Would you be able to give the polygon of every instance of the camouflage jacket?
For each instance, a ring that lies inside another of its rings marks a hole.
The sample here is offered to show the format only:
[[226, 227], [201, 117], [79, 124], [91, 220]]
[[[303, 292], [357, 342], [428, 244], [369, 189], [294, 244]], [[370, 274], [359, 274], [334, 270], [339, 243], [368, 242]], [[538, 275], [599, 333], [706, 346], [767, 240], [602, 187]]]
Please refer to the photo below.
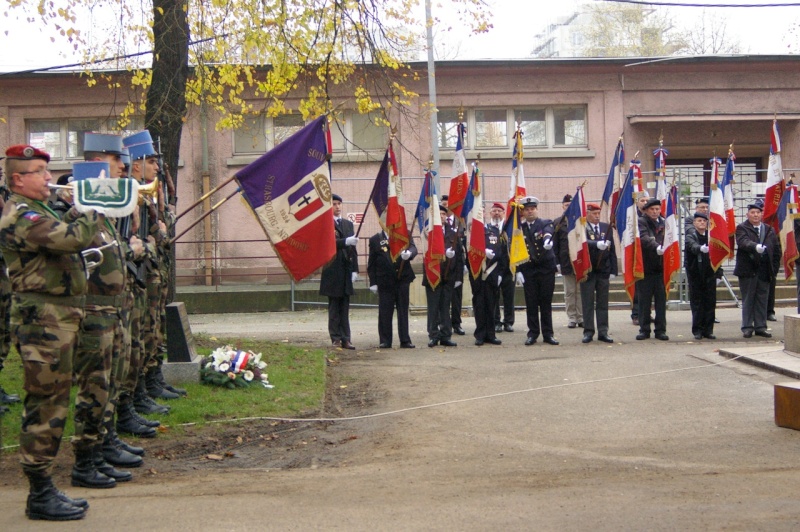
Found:
[[83, 296], [86, 292], [86, 275], [80, 251], [88, 247], [97, 231], [99, 216], [95, 213], [81, 215], [72, 223], [63, 222], [43, 203], [13, 193], [5, 206], [0, 222], [0, 248], [7, 265], [13, 292], [27, 292], [58, 296]]
[[[106, 219], [98, 224], [98, 229], [91, 243], [88, 247], [97, 248], [116, 240], [117, 244], [101, 250], [103, 258], [101, 263], [91, 271], [88, 281], [87, 300], [87, 305], [96, 305], [113, 307], [114, 311], [122, 305], [117, 301], [103, 301], [91, 296], [115, 296], [121, 294], [125, 290], [126, 262], [123, 248], [119, 245], [121, 238], [111, 220]], [[73, 209], [64, 216], [64, 221], [73, 222], [80, 214]], [[97, 258], [90, 255], [87, 260], [96, 262]]]

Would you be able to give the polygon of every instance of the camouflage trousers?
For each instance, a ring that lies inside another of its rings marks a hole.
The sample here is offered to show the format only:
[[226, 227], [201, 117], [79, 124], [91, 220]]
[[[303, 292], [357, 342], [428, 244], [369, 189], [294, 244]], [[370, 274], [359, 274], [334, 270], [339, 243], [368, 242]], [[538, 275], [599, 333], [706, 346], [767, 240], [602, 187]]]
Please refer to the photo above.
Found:
[[2, 369], [10, 351], [11, 341], [10, 316], [11, 310], [11, 289], [10, 282], [4, 270], [0, 272], [0, 372]]
[[73, 370], [78, 389], [75, 400], [74, 420], [75, 432], [71, 442], [76, 451], [89, 450], [96, 444], [102, 442], [106, 430], [103, 423], [105, 411], [109, 400], [112, 361], [114, 345], [114, 334], [120, 319], [115, 307], [88, 305], [79, 336], [78, 346], [74, 354]]
[[[24, 293], [13, 295], [11, 312], [11, 335], [23, 363], [25, 393], [20, 434], [20, 460], [24, 470], [47, 472], [58, 452], [69, 410], [73, 355], [77, 344], [80, 325], [84, 314], [82, 298], [34, 297]], [[66, 304], [56, 304], [60, 300]]]
[[131, 309], [130, 316], [129, 338], [130, 340], [130, 358], [129, 369], [122, 385], [121, 393], [130, 394], [132, 395], [136, 387], [139, 375], [143, 368], [145, 351], [144, 348], [142, 331], [143, 317], [146, 313], [147, 305], [147, 294], [145, 289], [140, 287], [134, 283], [132, 291], [133, 295], [133, 305]]
[[145, 359], [143, 369], [145, 371], [150, 368], [158, 366], [159, 356], [158, 348], [161, 342], [161, 311], [160, 307], [161, 299], [161, 276], [159, 270], [155, 270], [147, 275], [147, 308], [143, 333], [145, 350]]
[[124, 300], [121, 306], [119, 316], [114, 328], [114, 340], [109, 395], [109, 399], [103, 416], [104, 422], [110, 422], [115, 414], [120, 394], [130, 371], [131, 359], [130, 324], [134, 295], [127, 290], [122, 296]]
[[166, 331], [167, 327], [166, 320], [166, 305], [167, 305], [170, 288], [169, 280], [170, 276], [169, 266], [167, 261], [162, 261], [162, 266], [160, 269], [161, 276], [160, 293], [159, 305], [160, 327], [159, 345], [165, 344], [166, 340]]

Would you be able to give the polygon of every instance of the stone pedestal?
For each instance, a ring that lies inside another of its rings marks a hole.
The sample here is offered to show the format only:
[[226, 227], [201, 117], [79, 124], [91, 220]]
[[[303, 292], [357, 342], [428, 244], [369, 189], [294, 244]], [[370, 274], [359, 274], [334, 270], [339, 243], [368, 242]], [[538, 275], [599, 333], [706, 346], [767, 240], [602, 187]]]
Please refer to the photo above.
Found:
[[797, 354], [800, 354], [800, 314], [784, 315], [784, 349], [789, 352]]
[[199, 382], [200, 378], [200, 366], [201, 358], [196, 354], [193, 338], [183, 302], [175, 302], [166, 306], [167, 341], [168, 357], [167, 361], [163, 364], [162, 369], [165, 379], [168, 383]]

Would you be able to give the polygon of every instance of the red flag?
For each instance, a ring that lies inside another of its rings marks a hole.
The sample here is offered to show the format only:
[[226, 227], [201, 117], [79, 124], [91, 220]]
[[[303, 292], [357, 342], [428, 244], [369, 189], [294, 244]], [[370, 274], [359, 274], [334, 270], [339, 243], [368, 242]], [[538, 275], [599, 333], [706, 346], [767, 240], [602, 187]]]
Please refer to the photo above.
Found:
[[785, 188], [783, 176], [781, 157], [781, 142], [777, 124], [777, 120], [773, 120], [773, 126], [771, 132], [771, 136], [770, 153], [767, 174], [766, 187], [764, 200], [763, 221], [774, 228], [777, 234], [780, 230], [779, 224], [777, 219], [778, 207], [782, 198]]
[[668, 297], [672, 283], [674, 276], [681, 270], [681, 252], [678, 234], [679, 230], [677, 215], [678, 206], [677, 199], [677, 187], [673, 186], [667, 192], [666, 200], [665, 223], [665, 235], [663, 243], [664, 254], [663, 257], [663, 278], [666, 293]]
[[465, 129], [464, 125], [459, 123], [457, 127], [457, 133], [458, 135], [455, 155], [453, 161], [453, 178], [451, 179], [448, 200], [448, 208], [453, 212], [456, 217], [460, 218], [465, 222], [462, 213], [463, 204], [469, 189], [469, 179], [467, 169], [465, 153], [463, 147], [463, 140]]
[[780, 224], [780, 241], [783, 252], [782, 256], [785, 273], [785, 277], [788, 281], [794, 271], [795, 262], [800, 256], [796, 243], [794, 227], [795, 220], [800, 216], [798, 213], [798, 195], [797, 186], [790, 182], [785, 191], [780, 204], [777, 217]]
[[636, 204], [636, 199], [641, 191], [635, 182], [637, 173], [641, 177], [640, 161], [632, 160], [624, 183], [619, 192], [619, 198], [616, 210], [616, 228], [623, 253], [622, 262], [623, 277], [627, 294], [632, 302], [635, 294], [635, 282], [644, 277], [642, 250], [638, 222], [638, 210]]
[[570, 258], [576, 278], [577, 283], [585, 281], [589, 273], [592, 269], [586, 230], [586, 206], [583, 191], [583, 186], [577, 188], [577, 191], [564, 214], [567, 224], [568, 246]]
[[408, 247], [410, 240], [403, 199], [401, 179], [398, 174], [396, 158], [393, 149], [391, 140], [388, 149], [389, 157], [391, 165], [391, 169], [388, 187], [388, 202], [386, 214], [386, 231], [388, 235], [390, 253], [393, 261], [396, 260], [400, 253]]
[[725, 192], [721, 184], [719, 176], [719, 166], [722, 161], [714, 156], [711, 160], [711, 190], [709, 200], [709, 214], [708, 233], [709, 259], [712, 267], [715, 272], [731, 254], [731, 248], [725, 198]]
[[470, 231], [468, 250], [468, 261], [472, 277], [476, 280], [480, 273], [486, 257], [486, 249], [484, 215], [484, 206], [482, 188], [481, 175], [477, 164], [473, 163], [473, 171], [470, 186], [470, 193], [473, 197], [472, 206], [469, 216], [471, 220], [468, 224]]
[[441, 262], [445, 257], [445, 247], [438, 196], [434, 187], [433, 177], [430, 171], [426, 171], [417, 208], [417, 217], [422, 237], [422, 242], [425, 246], [425, 252], [423, 258], [423, 266], [425, 275], [430, 287], [436, 289], [441, 279]]

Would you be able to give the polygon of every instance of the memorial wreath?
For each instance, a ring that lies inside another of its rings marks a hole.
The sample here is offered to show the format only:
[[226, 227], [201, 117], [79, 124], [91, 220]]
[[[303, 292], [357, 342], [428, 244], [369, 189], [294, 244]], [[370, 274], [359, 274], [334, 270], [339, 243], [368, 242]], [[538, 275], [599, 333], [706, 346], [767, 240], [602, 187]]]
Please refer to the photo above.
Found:
[[252, 384], [257, 383], [267, 388], [274, 387], [269, 383], [266, 371], [267, 364], [261, 360], [261, 353], [256, 354], [251, 351], [245, 351], [234, 349], [229, 344], [218, 348], [202, 361], [201, 368], [201, 382], [229, 388], [248, 387]]

